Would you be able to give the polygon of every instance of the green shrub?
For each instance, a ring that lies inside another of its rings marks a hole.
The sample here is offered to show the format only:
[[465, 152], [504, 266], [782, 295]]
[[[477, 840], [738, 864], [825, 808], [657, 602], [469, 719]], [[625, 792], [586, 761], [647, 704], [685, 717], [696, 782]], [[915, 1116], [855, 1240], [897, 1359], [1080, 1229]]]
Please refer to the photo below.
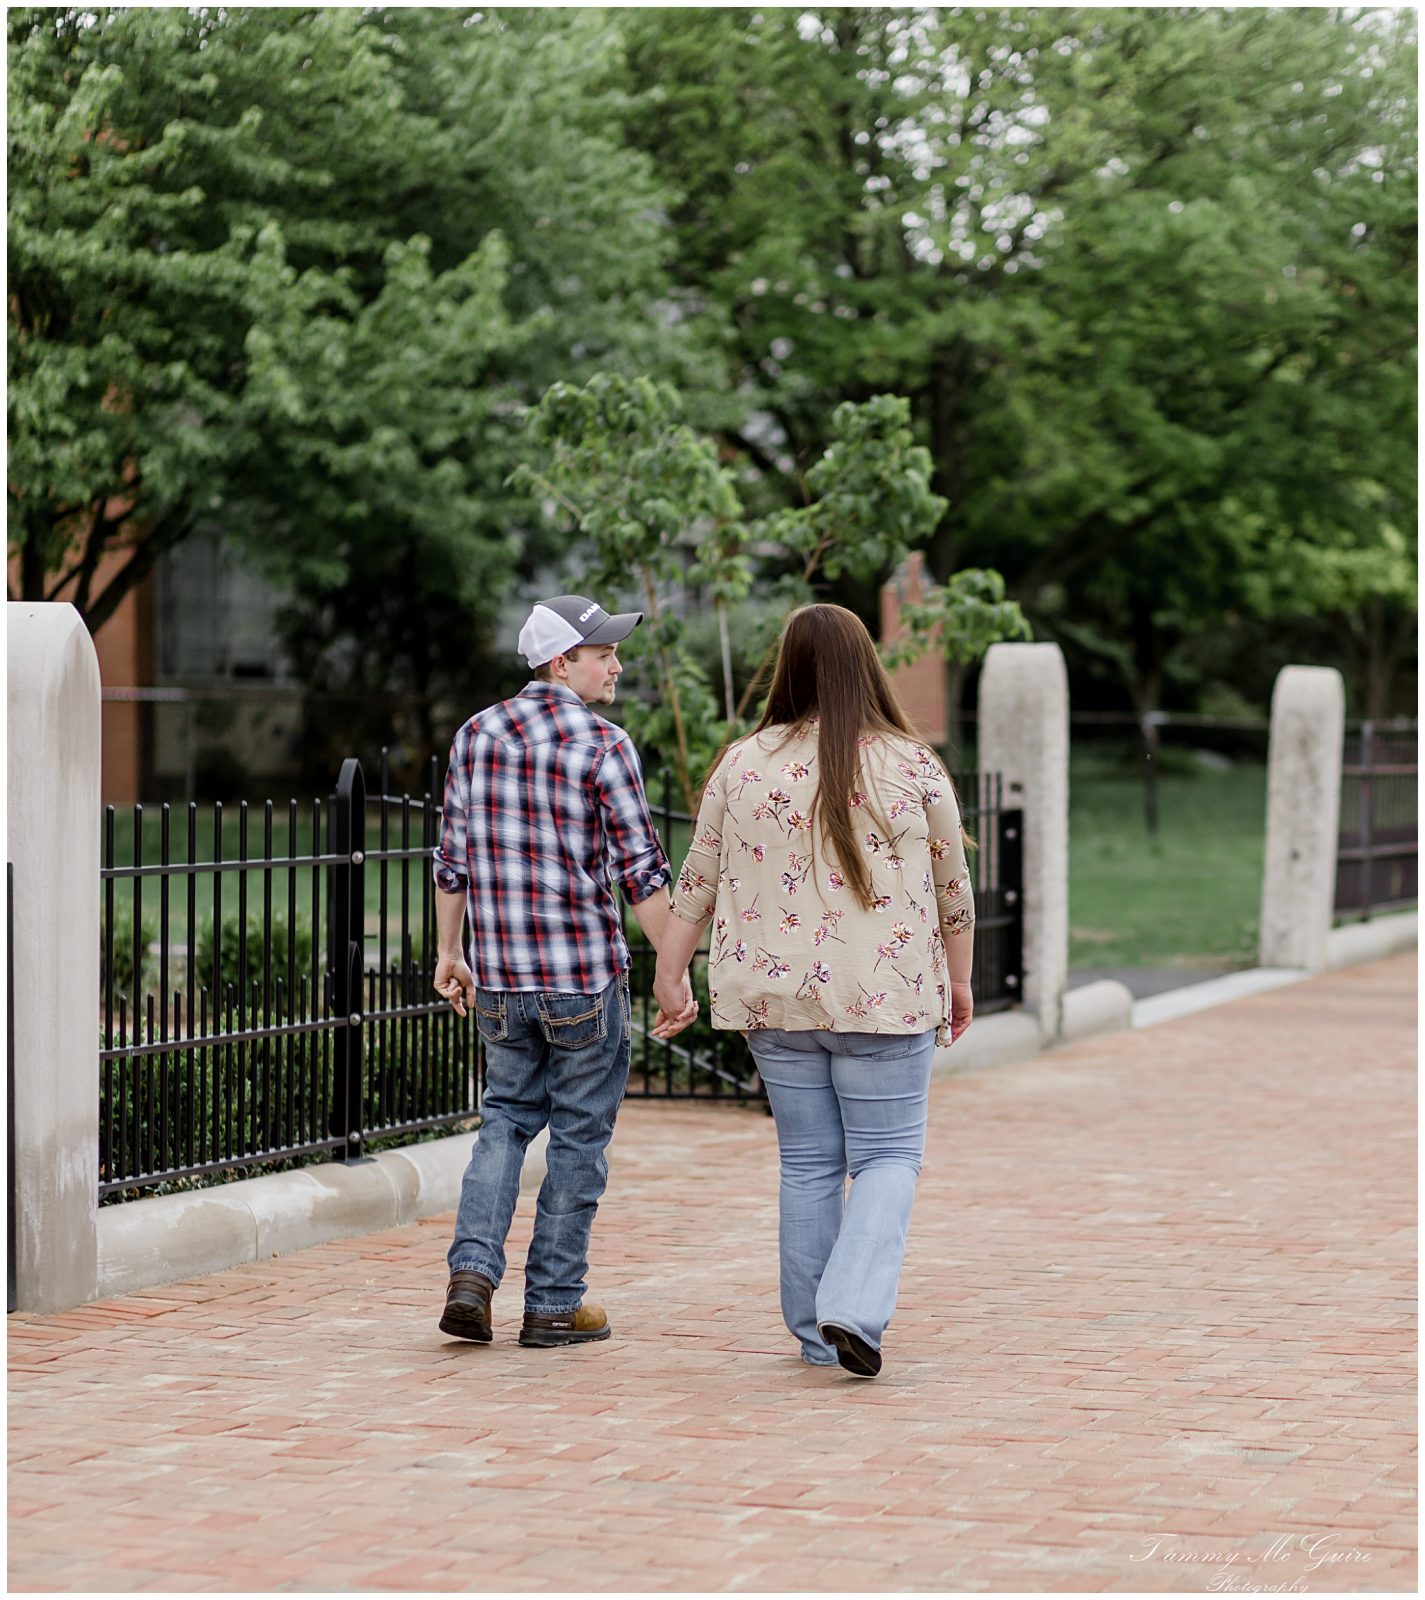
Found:
[[[271, 968], [274, 979], [285, 978], [289, 968], [289, 958], [294, 952], [297, 977], [311, 972], [313, 949], [312, 929], [309, 919], [298, 916], [294, 936], [284, 916], [274, 915], [271, 926]], [[240, 967], [240, 921], [235, 911], [224, 915], [221, 922], [220, 993], [230, 984], [237, 990], [243, 982]], [[249, 991], [254, 980], [262, 978], [267, 953], [263, 920], [261, 914], [249, 913], [246, 926], [246, 985]], [[196, 972], [189, 979], [212, 990], [216, 939], [213, 919], [209, 918], [200, 923], [195, 945]]]
[[[204, 1046], [100, 1063], [101, 1182], [108, 1180], [120, 1146], [120, 1127], [127, 1153], [125, 1177], [140, 1169], [155, 1172], [292, 1146], [324, 1138], [333, 1085], [332, 1063], [322, 1035], [306, 1032], [281, 1038]], [[264, 1015], [245, 1017], [248, 1027], [267, 1026]]]
[[[335, 1061], [343, 1037], [338, 1029], [203, 1046], [102, 1063], [100, 1075], [101, 1181], [107, 1181], [119, 1156], [119, 1127], [124, 1128], [125, 1177], [274, 1152], [327, 1138], [335, 1091]], [[363, 1129], [428, 1120], [446, 1114], [460, 1068], [438, 1065], [441, 1056], [453, 1056], [452, 1039], [419, 1018], [405, 1018], [366, 1028], [363, 1062]], [[243, 1017], [248, 1030], [277, 1024], [260, 1012]], [[428, 1053], [430, 1065], [416, 1071]], [[210, 1015], [209, 1030], [219, 1026]]]
[[[149, 947], [158, 937], [158, 921], [145, 916], [141, 919], [139, 933], [139, 969], [135, 983], [135, 941], [132, 908], [115, 905], [112, 926], [112, 977], [116, 1018], [121, 994], [126, 998], [130, 1016], [134, 1015], [142, 1001], [151, 972], [152, 962]], [[109, 941], [105, 937], [104, 917], [101, 911], [100, 946], [100, 996], [102, 1005], [108, 993], [110, 974], [106, 962]]]

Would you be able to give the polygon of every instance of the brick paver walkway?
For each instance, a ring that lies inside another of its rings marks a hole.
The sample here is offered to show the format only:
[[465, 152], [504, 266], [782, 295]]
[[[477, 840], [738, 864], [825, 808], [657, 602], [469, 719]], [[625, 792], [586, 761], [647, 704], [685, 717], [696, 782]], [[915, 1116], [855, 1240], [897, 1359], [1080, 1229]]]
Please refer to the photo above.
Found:
[[[780, 1324], [776, 1293], [776, 1169], [772, 1123], [758, 1112], [632, 1104], [623, 1111], [595, 1241], [595, 1287], [617, 1324], [613, 1341], [581, 1350], [521, 1351], [518, 1277], [497, 1297], [494, 1345], [448, 1343], [436, 1330], [449, 1218], [49, 1317], [10, 1317], [10, 1583], [17, 1590], [1068, 1590], [1229, 1592], [1267, 1583], [1323, 1592], [1414, 1589], [1414, 957], [1403, 957], [1275, 992], [1155, 1029], [1087, 1042], [1044, 1060], [936, 1083], [929, 1150], [885, 1375], [872, 1384], [802, 1366]], [[518, 1261], [527, 1235], [526, 1203], [512, 1243]]]

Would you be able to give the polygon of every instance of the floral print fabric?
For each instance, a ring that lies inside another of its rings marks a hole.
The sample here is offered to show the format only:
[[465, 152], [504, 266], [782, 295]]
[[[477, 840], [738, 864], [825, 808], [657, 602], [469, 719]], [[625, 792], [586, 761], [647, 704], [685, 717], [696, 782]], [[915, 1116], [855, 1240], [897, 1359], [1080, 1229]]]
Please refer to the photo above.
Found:
[[863, 908], [843, 877], [829, 844], [811, 818], [818, 783], [816, 721], [790, 739], [785, 728], [766, 730], [734, 745], [709, 779], [674, 895], [673, 912], [695, 926], [712, 919], [708, 973], [713, 1027], [746, 1032], [768, 1028], [899, 1034], [938, 1028], [941, 1043], [948, 1043], [949, 997], [945, 939], [973, 937], [973, 892], [962, 839], [960, 815], [946, 771], [931, 751], [904, 736], [864, 735], [860, 742], [864, 788], [850, 796], [858, 839], [871, 874], [874, 906]]

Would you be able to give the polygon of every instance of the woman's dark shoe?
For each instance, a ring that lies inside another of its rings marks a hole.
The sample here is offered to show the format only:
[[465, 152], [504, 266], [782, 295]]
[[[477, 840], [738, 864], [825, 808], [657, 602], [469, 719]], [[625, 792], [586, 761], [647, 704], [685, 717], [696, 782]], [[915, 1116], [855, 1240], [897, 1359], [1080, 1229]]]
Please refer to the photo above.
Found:
[[871, 1378], [878, 1375], [882, 1366], [882, 1355], [859, 1335], [848, 1329], [832, 1324], [823, 1324], [817, 1329], [822, 1338], [836, 1349], [840, 1366], [852, 1374], [860, 1377]]
[[484, 1275], [471, 1271], [462, 1270], [451, 1273], [444, 1312], [439, 1323], [441, 1331], [451, 1336], [482, 1342], [492, 1342], [491, 1303], [494, 1286]]
[[518, 1341], [522, 1346], [544, 1348], [601, 1341], [610, 1337], [611, 1329], [606, 1313], [599, 1306], [587, 1304], [573, 1312], [549, 1314], [526, 1312]]

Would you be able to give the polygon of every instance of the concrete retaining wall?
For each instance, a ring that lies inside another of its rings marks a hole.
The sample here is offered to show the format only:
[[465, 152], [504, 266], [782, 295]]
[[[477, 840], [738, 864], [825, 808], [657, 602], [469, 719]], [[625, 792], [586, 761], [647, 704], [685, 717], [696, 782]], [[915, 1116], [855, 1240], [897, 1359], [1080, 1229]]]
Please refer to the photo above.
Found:
[[1377, 917], [1365, 922], [1349, 924], [1333, 929], [1326, 936], [1325, 966], [1332, 970], [1376, 960], [1418, 946], [1418, 912], [1406, 912]]
[[[380, 1230], [455, 1209], [461, 1181], [475, 1138], [461, 1134], [384, 1153], [354, 1165], [335, 1163], [235, 1181], [220, 1187], [136, 1200], [98, 1209], [98, 1298], [113, 1296], [204, 1273], [217, 1271], [343, 1238]], [[522, 1191], [536, 1190], [544, 1178], [547, 1132], [529, 1146], [521, 1182]]]

